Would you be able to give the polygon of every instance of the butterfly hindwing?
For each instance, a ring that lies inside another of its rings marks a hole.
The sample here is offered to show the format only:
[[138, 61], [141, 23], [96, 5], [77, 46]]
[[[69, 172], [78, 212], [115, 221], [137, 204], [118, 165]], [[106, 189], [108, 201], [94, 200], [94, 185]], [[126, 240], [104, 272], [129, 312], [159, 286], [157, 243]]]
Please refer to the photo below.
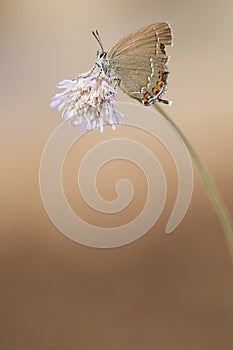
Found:
[[[137, 99], [141, 101], [147, 91], [152, 95], [156, 95], [161, 90], [162, 86], [166, 86], [168, 72], [163, 62], [159, 62], [157, 59], [143, 56], [140, 59], [140, 65], [134, 68], [133, 63], [131, 66], [131, 58], [129, 55], [128, 63], [127, 65], [116, 67], [114, 71], [120, 82], [119, 85], [122, 90], [126, 93], [132, 97]], [[134, 60], [132, 57], [132, 62]]]

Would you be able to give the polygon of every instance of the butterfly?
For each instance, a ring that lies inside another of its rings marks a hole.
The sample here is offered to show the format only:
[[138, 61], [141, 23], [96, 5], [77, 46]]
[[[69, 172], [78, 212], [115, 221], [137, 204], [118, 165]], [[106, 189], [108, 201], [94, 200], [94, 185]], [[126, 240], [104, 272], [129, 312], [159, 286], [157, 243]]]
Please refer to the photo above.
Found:
[[98, 31], [92, 31], [100, 46], [102, 51], [97, 53], [97, 61], [94, 67], [99, 67], [102, 73], [103, 72], [110, 82], [115, 82], [115, 86], [119, 86], [126, 94], [133, 98], [138, 100], [143, 104], [147, 106], [157, 102], [161, 102], [170, 105], [170, 101], [162, 99], [162, 95], [167, 92], [167, 83], [169, 71], [167, 67], [168, 57], [166, 51], [166, 46], [172, 46], [172, 31], [168, 23], [155, 23], [130, 34], [118, 41], [109, 51], [105, 51]]

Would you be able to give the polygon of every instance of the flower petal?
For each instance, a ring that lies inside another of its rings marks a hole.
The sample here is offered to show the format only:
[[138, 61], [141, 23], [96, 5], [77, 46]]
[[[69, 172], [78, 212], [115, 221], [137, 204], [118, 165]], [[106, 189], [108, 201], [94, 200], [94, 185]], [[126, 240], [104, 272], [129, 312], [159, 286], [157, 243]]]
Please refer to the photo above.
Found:
[[89, 73], [85, 73], [72, 80], [66, 79], [58, 83], [57, 87], [60, 89], [64, 89], [64, 91], [56, 94], [52, 97], [51, 108], [57, 107], [57, 109], [60, 113], [63, 109], [62, 115], [63, 119], [69, 121], [72, 125], [77, 126], [82, 130], [87, 130], [96, 129], [103, 133], [105, 123], [109, 125], [115, 130], [116, 126], [121, 124], [120, 119], [124, 115], [114, 109], [115, 95], [117, 92], [115, 88], [109, 84], [108, 80], [99, 74]]

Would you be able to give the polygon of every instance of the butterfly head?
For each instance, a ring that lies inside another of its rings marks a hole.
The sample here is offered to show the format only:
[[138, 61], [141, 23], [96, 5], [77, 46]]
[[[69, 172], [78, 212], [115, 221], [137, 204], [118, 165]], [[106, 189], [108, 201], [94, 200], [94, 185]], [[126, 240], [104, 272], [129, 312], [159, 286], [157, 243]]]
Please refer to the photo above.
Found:
[[107, 52], [103, 51], [101, 52], [97, 51], [97, 58], [98, 62], [100, 62], [104, 60], [107, 54]]
[[104, 49], [102, 42], [102, 41], [99, 34], [97, 30], [93, 31], [92, 32], [92, 33], [100, 46], [101, 50], [100, 53], [98, 50], [97, 53], [97, 60], [96, 64], [102, 69], [105, 74], [107, 73], [107, 65], [108, 67], [106, 60], [107, 53]]

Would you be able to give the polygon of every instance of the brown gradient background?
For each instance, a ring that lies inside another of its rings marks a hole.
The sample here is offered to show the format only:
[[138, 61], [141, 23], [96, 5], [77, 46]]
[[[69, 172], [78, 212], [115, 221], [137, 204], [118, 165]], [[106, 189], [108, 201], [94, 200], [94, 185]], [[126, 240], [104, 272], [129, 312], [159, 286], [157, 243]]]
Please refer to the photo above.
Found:
[[[198, 350], [233, 349], [233, 268], [221, 223], [210, 203], [197, 173], [192, 201], [187, 214], [178, 228], [170, 236], [164, 235], [164, 229], [173, 205], [177, 189], [176, 173], [168, 154], [158, 142], [141, 131], [123, 127], [114, 133], [107, 129], [103, 135], [90, 133], [71, 149], [64, 168], [64, 186], [71, 205], [90, 223], [110, 227], [128, 222], [139, 213], [146, 197], [147, 188], [144, 176], [131, 162], [114, 161], [99, 172], [97, 186], [103, 197], [112, 200], [115, 195], [115, 182], [125, 176], [135, 184], [134, 201], [125, 212], [118, 215], [98, 215], [82, 203], [75, 182], [75, 173], [84, 154], [93, 145], [106, 138], [127, 136], [145, 142], [161, 161], [168, 180], [168, 198], [165, 211], [156, 225], [142, 238], [130, 245], [114, 249], [94, 249], [74, 243], [59, 232], [50, 221], [41, 202], [38, 180], [39, 164], [44, 146], [52, 132], [61, 121], [59, 114], [49, 108], [50, 97], [55, 93], [55, 84], [65, 78], [70, 78], [90, 69], [95, 61], [97, 45], [90, 33], [90, 29], [99, 29], [107, 48], [125, 34], [153, 22], [167, 20], [174, 29], [174, 47], [169, 50], [171, 71], [168, 97], [174, 101], [170, 113], [195, 146], [206, 165], [228, 209], [232, 211], [233, 142], [232, 138], [233, 18], [233, 3], [229, 0], [218, 1], [132, 1], [118, 0], [85, 2], [77, 0], [56, 1], [2, 0], [0, 4], [1, 134], [1, 164], [0, 299], [0, 348], [6, 350], [121, 349]], [[128, 98], [121, 93], [119, 100], [129, 102]]]

